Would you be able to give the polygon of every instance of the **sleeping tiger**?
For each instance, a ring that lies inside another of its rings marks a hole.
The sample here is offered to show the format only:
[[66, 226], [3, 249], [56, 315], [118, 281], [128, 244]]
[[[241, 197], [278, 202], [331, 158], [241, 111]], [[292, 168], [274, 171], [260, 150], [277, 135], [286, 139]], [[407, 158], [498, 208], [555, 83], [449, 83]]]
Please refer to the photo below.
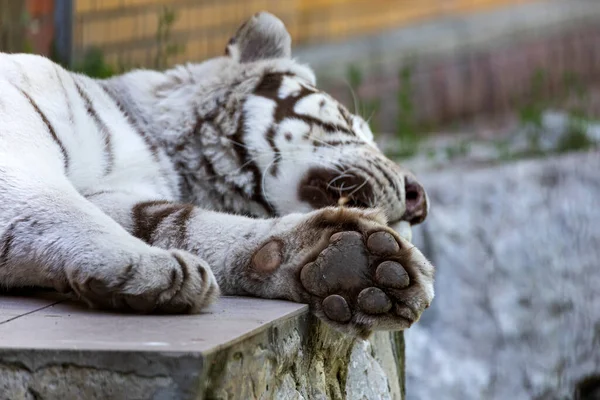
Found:
[[316, 316], [349, 335], [366, 337], [374, 330], [404, 330], [417, 320], [433, 299], [433, 268], [423, 255], [392, 227], [423, 222], [428, 212], [427, 195], [414, 176], [385, 157], [377, 148], [367, 123], [315, 86], [314, 72], [291, 58], [291, 38], [282, 22], [269, 13], [258, 13], [240, 27], [227, 46], [226, 55], [197, 64], [188, 64], [163, 72], [137, 70], [102, 81], [69, 72], [40, 55], [0, 54], [0, 285], [5, 288], [46, 287], [73, 294], [93, 307], [143, 312], [197, 313], [221, 294], [284, 299], [309, 304]]

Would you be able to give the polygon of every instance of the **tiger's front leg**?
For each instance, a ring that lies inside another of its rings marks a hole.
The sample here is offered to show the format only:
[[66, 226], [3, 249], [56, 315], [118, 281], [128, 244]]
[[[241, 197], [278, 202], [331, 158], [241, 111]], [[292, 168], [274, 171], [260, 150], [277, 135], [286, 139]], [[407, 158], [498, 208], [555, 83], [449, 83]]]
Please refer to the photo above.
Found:
[[434, 268], [414, 246], [385, 225], [385, 221], [377, 212], [353, 209], [328, 208], [305, 215], [292, 215], [273, 221], [267, 235], [257, 235], [253, 246], [239, 248], [230, 258], [230, 264], [237, 269], [229, 272], [233, 276], [238, 275], [237, 285], [222, 285], [223, 291], [244, 292], [263, 297], [282, 298], [310, 304], [313, 311], [318, 317], [342, 331], [365, 338], [374, 330], [399, 330], [407, 328], [417, 321], [433, 299], [433, 282]]
[[216, 281], [207, 263], [196, 256], [182, 250], [167, 250], [151, 246], [128, 233], [120, 225], [83, 197], [65, 180], [52, 175], [13, 169], [0, 165], [0, 182], [4, 183], [0, 193], [0, 287], [15, 288], [36, 286], [53, 288], [63, 292], [73, 292], [92, 307], [135, 311], [173, 313], [198, 312], [219, 293]]
[[266, 298], [285, 299], [309, 304], [318, 317], [346, 333], [364, 337], [374, 330], [398, 330], [407, 328], [418, 319], [433, 297], [433, 267], [415, 247], [386, 226], [384, 218], [375, 211], [355, 209], [327, 208], [306, 214], [292, 214], [279, 218], [260, 220], [208, 211], [177, 204], [158, 202], [137, 203], [133, 208], [132, 230], [141, 233], [153, 246], [182, 248], [200, 256], [209, 263], [224, 294], [235, 295], [251, 295]]

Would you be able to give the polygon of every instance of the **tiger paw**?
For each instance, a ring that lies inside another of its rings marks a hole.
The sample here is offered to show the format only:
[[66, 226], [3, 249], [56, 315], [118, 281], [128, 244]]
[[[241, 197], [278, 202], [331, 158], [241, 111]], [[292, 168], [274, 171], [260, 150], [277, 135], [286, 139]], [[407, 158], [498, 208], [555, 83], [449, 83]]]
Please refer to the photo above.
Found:
[[219, 290], [216, 280], [207, 264], [199, 258], [185, 251], [175, 250], [168, 251], [153, 249], [147, 252], [130, 256], [123, 260], [118, 256], [113, 258], [107, 256], [99, 260], [97, 265], [80, 265], [69, 273], [69, 283], [71, 288], [81, 300], [85, 301], [91, 308], [108, 309], [146, 313], [156, 313], [177, 314], [196, 313], [209, 304], [218, 296]]
[[310, 303], [317, 316], [338, 329], [350, 334], [365, 338], [374, 330], [400, 330], [408, 328], [419, 319], [424, 309], [428, 307], [433, 297], [433, 267], [415, 247], [385, 226], [378, 226], [371, 221], [361, 221], [359, 216], [355, 230], [346, 230], [333, 233], [329, 238], [328, 244], [314, 259], [303, 266], [300, 271], [300, 279], [303, 289], [310, 294]]

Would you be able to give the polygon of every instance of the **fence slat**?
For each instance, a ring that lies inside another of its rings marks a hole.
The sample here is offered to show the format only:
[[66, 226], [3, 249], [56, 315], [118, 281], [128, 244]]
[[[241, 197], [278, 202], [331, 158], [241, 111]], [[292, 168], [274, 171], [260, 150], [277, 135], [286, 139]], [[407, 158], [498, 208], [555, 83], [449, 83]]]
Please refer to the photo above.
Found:
[[0, 50], [7, 52], [18, 52], [22, 51], [24, 46], [25, 32], [23, 22], [22, 24], [25, 8], [25, 1], [4, 0], [0, 0]]

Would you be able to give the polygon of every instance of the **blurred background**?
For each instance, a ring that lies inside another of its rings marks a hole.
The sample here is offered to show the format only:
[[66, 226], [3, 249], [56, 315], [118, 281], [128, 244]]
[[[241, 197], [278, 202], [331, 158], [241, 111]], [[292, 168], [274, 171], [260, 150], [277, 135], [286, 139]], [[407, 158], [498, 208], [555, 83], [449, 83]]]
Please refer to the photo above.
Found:
[[293, 38], [295, 58], [314, 67], [321, 87], [368, 120], [383, 151], [416, 172], [430, 194], [431, 210], [428, 220], [414, 231], [414, 241], [438, 267], [437, 298], [420, 322], [406, 332], [407, 399], [600, 399], [600, 183], [600, 0], [26, 0], [0, 0], [0, 51], [41, 53], [73, 70], [101, 78], [139, 67], [164, 69], [183, 62], [197, 62], [222, 54], [228, 40], [244, 20], [259, 10], [271, 11], [285, 22]]

